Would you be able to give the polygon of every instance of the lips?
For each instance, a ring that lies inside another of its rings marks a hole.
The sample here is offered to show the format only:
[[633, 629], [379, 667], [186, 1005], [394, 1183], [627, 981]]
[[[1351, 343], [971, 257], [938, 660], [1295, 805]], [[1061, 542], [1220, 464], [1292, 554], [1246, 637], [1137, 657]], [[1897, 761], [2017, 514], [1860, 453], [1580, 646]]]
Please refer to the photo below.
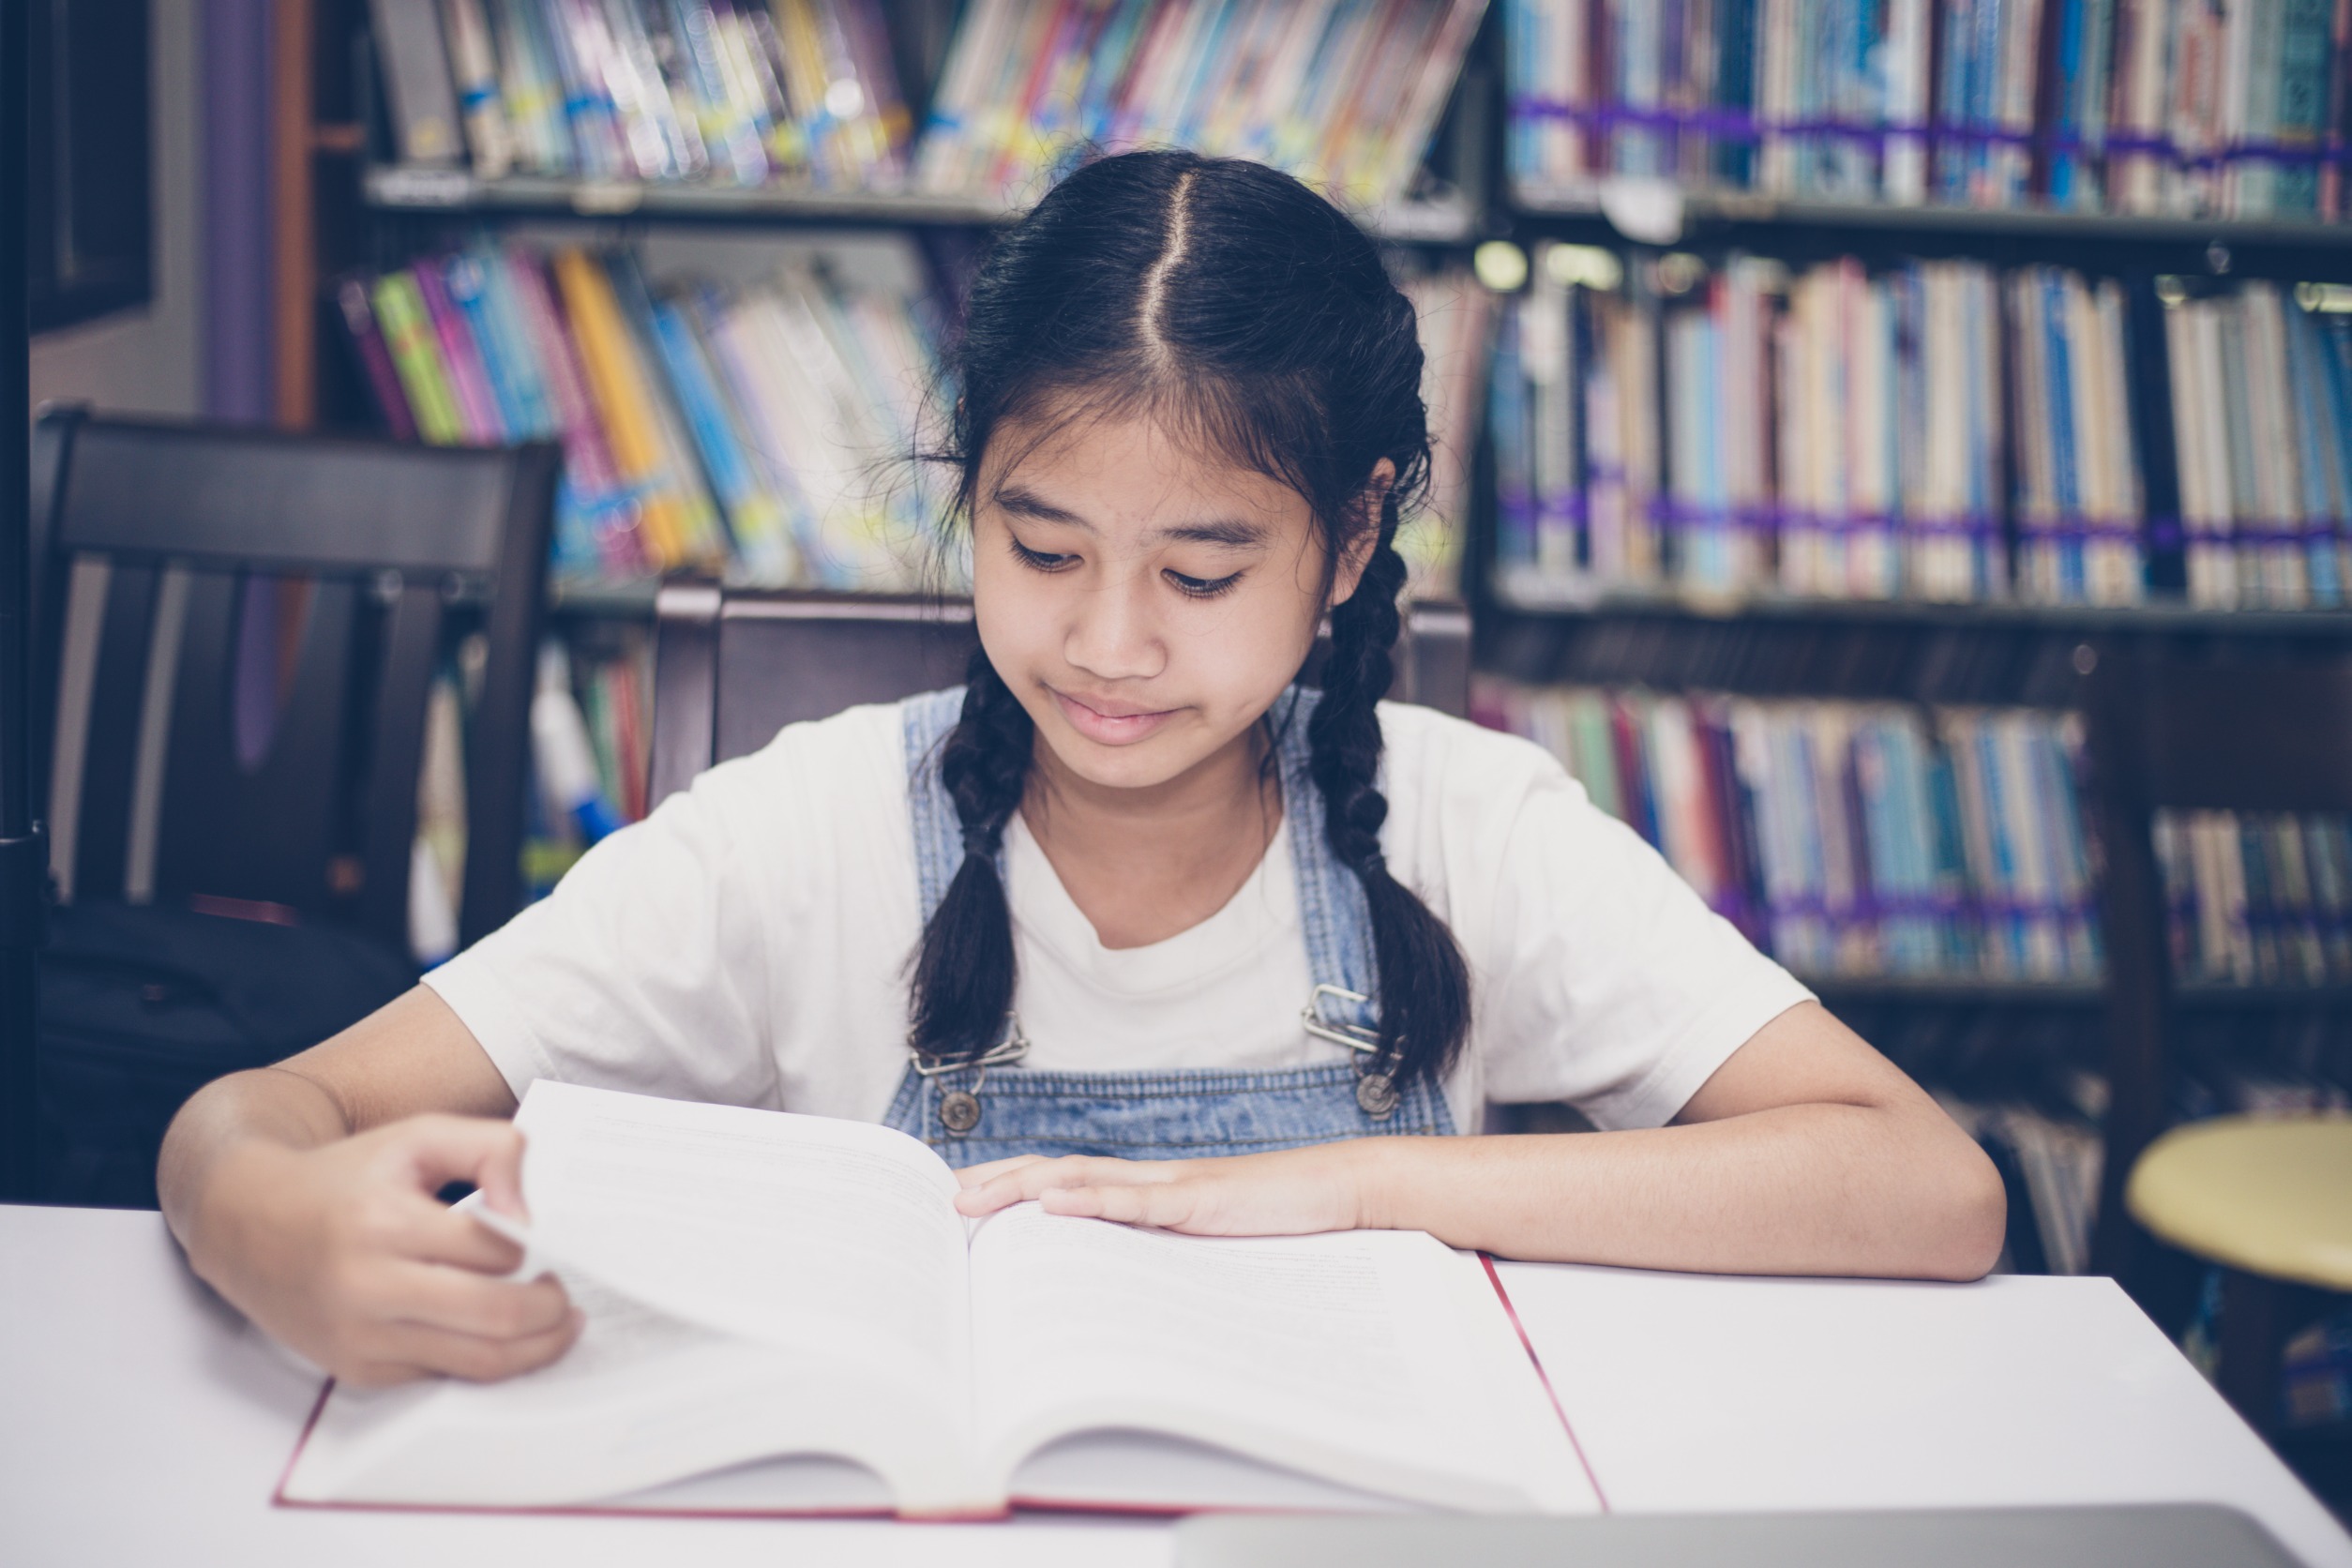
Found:
[[1176, 710], [1146, 710], [1134, 703], [1113, 701], [1106, 699], [1079, 700], [1054, 688], [1048, 687], [1066, 720], [1080, 734], [1102, 745], [1118, 746], [1135, 743], [1156, 731], [1175, 716]]

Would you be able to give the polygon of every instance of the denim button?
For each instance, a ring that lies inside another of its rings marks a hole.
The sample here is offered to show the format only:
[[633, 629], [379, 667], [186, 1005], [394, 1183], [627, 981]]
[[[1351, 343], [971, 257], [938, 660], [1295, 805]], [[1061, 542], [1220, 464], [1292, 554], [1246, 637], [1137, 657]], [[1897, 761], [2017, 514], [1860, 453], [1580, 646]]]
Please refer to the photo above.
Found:
[[1364, 1073], [1356, 1083], [1355, 1097], [1360, 1108], [1373, 1120], [1385, 1120], [1395, 1110], [1399, 1102], [1399, 1093], [1391, 1077], [1387, 1073]]
[[976, 1096], [967, 1091], [957, 1090], [945, 1093], [941, 1100], [939, 1113], [941, 1122], [950, 1132], [960, 1135], [970, 1132], [981, 1120], [981, 1108]]

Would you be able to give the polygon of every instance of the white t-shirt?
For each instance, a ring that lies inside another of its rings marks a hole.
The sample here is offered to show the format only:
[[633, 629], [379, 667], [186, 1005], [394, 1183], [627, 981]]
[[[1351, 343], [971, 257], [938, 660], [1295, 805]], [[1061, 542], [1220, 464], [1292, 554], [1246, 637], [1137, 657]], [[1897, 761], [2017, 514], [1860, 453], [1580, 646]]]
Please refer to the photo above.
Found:
[[[648, 1093], [881, 1121], [907, 1071], [909, 960], [921, 934], [900, 716], [895, 706], [871, 706], [785, 729], [761, 752], [714, 768], [648, 818], [596, 845], [546, 899], [426, 977], [478, 1039], [518, 1094], [538, 1077]], [[1663, 1125], [1761, 1025], [1811, 993], [1705, 906], [1640, 837], [1598, 809], [1552, 758], [1533, 745], [1418, 707], [1383, 703], [1386, 862], [1449, 925], [1464, 951], [1473, 984], [1470, 1043], [1445, 1085], [1455, 1127], [1476, 1131], [1485, 1104], [1567, 1100], [1604, 1128]], [[1107, 950], [1018, 818], [1007, 834], [1007, 879], [1019, 967], [1016, 1004], [1034, 1068], [1103, 1071], [1214, 1067], [1272, 1070], [1341, 1060], [1346, 1049], [1306, 1034], [1299, 1017], [1310, 988], [1287, 822], [1255, 872], [1225, 908], [1189, 930], [1143, 948]]]

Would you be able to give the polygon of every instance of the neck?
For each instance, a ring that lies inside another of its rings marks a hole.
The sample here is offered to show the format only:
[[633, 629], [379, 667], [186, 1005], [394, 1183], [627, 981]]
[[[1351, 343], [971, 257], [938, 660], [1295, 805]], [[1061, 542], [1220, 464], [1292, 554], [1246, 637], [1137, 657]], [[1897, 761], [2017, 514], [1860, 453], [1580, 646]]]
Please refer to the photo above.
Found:
[[1258, 867], [1281, 820], [1281, 800], [1260, 731], [1254, 725], [1230, 744], [1178, 776], [1150, 788], [1126, 789], [1099, 786], [1067, 770], [1045, 745], [1038, 746], [1022, 807], [1023, 818], [1072, 898], [1088, 917], [1104, 945], [1114, 949], [1147, 945], [1186, 930], [1220, 910]]

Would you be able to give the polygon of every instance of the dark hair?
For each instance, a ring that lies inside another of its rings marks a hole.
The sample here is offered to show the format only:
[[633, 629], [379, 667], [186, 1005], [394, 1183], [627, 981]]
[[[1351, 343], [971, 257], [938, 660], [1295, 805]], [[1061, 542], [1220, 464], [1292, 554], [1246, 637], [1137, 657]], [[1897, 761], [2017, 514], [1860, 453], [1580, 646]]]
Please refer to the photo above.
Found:
[[[984, 451], [1002, 422], [1074, 401], [1091, 412], [1146, 412], [1289, 486], [1308, 502], [1326, 542], [1327, 576], [1371, 527], [1378, 533], [1358, 587], [1331, 615], [1332, 646], [1307, 734], [1331, 850], [1360, 880], [1370, 906], [1382, 1059], [1402, 1078], [1440, 1073], [1457, 1054], [1470, 1024], [1466, 964], [1447, 927], [1387, 870], [1378, 837], [1389, 807], [1375, 782], [1383, 742], [1374, 705], [1389, 689], [1406, 567], [1394, 544], [1400, 515], [1426, 486], [1429, 454], [1416, 316], [1368, 240], [1345, 216], [1297, 180], [1255, 162], [1155, 150], [1103, 158], [1074, 172], [998, 240], [972, 284], [963, 333], [947, 358], [957, 394], [937, 460], [957, 471], [956, 512], [970, 519]], [[961, 822], [966, 857], [926, 928], [914, 968], [913, 1045], [929, 1055], [968, 1058], [1002, 1038], [1017, 979], [1009, 912], [994, 858], [1025, 788], [1033, 735], [1026, 712], [981, 652], [973, 656], [960, 721], [942, 746], [941, 771]], [[1372, 505], [1371, 479], [1383, 458], [1396, 476]]]

